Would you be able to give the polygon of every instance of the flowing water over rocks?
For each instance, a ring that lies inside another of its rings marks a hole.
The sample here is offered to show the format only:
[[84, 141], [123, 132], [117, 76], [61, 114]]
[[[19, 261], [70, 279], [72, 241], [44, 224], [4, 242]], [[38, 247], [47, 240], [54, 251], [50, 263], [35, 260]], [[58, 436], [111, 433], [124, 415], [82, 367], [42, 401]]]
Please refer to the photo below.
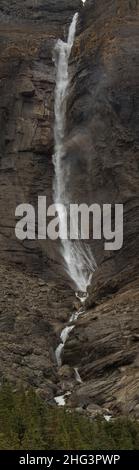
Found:
[[83, 383], [83, 382], [79, 373], [79, 369], [78, 368], [74, 368], [75, 372], [75, 377], [77, 382], [81, 384]]
[[[56, 44], [54, 54], [56, 70], [55, 108], [55, 125], [54, 129], [55, 147], [55, 153], [53, 159], [55, 169], [54, 192], [54, 200], [57, 210], [59, 218], [59, 225], [62, 248], [62, 253], [64, 260], [65, 268], [69, 276], [74, 283], [77, 289], [83, 292], [87, 292], [87, 287], [90, 285], [93, 273], [96, 267], [96, 263], [90, 248], [86, 243], [83, 247], [82, 241], [71, 241], [70, 239], [66, 240], [62, 239], [62, 235], [66, 232], [67, 221], [67, 217], [65, 214], [65, 208], [60, 204], [64, 204], [68, 211], [71, 202], [71, 197], [70, 192], [68, 195], [67, 186], [72, 188], [72, 178], [70, 174], [64, 158], [65, 154], [65, 139], [66, 121], [67, 99], [70, 79], [69, 78], [69, 60], [74, 41], [76, 31], [76, 27], [78, 19], [78, 13], [75, 13], [69, 29], [69, 31], [67, 43], [59, 39]], [[74, 215], [70, 216], [70, 227], [74, 227]]]
[[[61, 367], [62, 365], [62, 353], [67, 340], [69, 336], [71, 331], [75, 328], [75, 324], [71, 325], [67, 325], [62, 331], [60, 335], [61, 342], [60, 343], [57, 348], [55, 352], [56, 360], [58, 367]], [[79, 316], [85, 313], [85, 309], [82, 307], [80, 307], [78, 311], [72, 314], [69, 320], [69, 324], [72, 323], [76, 323], [76, 320], [77, 322]], [[85, 298], [85, 296], [80, 298], [81, 303], [84, 302], [87, 297], [87, 294]], [[79, 299], [79, 294], [78, 297]]]
[[[70, 203], [70, 199], [66, 190], [66, 185], [72, 186], [72, 180], [64, 162], [65, 146], [66, 112], [67, 99], [69, 84], [69, 76], [68, 63], [73, 45], [76, 31], [76, 26], [78, 18], [78, 12], [74, 16], [70, 26], [67, 43], [60, 40], [59, 39], [55, 47], [56, 80], [55, 101], [55, 126], [54, 130], [55, 142], [55, 154], [53, 159], [55, 170], [54, 193], [54, 199], [59, 218], [59, 224], [61, 236], [62, 248], [62, 253], [66, 264], [66, 268], [69, 275], [74, 282], [80, 293], [76, 293], [76, 296], [83, 305], [87, 297], [87, 290], [92, 278], [92, 274], [95, 270], [96, 264], [90, 249], [86, 245], [83, 249], [81, 242], [74, 243], [69, 240], [62, 240], [62, 234], [65, 228], [66, 220], [65, 213], [61, 203], [63, 203], [68, 207]], [[62, 354], [67, 340], [71, 332], [75, 328], [75, 324], [65, 327], [62, 331], [60, 337], [61, 341], [55, 352], [56, 360], [58, 367], [62, 367]], [[69, 323], [73, 322], [75, 323], [80, 315], [85, 312], [81, 307], [76, 313], [71, 316]], [[65, 402], [65, 398], [62, 394], [59, 398], [55, 398], [56, 404], [64, 406]], [[77, 368], [74, 368], [76, 381], [81, 384], [82, 381]], [[70, 222], [74, 227], [74, 218]]]
[[62, 365], [62, 359], [61, 357], [64, 346], [68, 338], [70, 333], [73, 329], [75, 326], [73, 325], [71, 326], [66, 326], [62, 331], [60, 337], [62, 342], [61, 342], [57, 348], [55, 353], [56, 357], [56, 360], [59, 367]]
[[[62, 331], [60, 337], [61, 341], [62, 341], [58, 346], [55, 352], [56, 361], [58, 366], [58, 367], [62, 367], [62, 355], [64, 351], [64, 347], [69, 337], [70, 333], [75, 327], [79, 316], [84, 314], [85, 312], [85, 307], [81, 306], [78, 311], [72, 314], [69, 320], [69, 324], [74, 322], [74, 324], [70, 326], [66, 326]], [[66, 402], [65, 398], [66, 396], [70, 396], [72, 392], [67, 391], [65, 395], [60, 395], [59, 397], [55, 397], [54, 399], [59, 406], [65, 406]], [[74, 367], [75, 377], [76, 381], [78, 384], [82, 384], [83, 382], [79, 373], [79, 371], [78, 367]], [[76, 293], [76, 297], [80, 300], [81, 304], [85, 304], [85, 302], [88, 296], [87, 292], [86, 295], [81, 294], [82, 296], [81, 298], [79, 293]]]

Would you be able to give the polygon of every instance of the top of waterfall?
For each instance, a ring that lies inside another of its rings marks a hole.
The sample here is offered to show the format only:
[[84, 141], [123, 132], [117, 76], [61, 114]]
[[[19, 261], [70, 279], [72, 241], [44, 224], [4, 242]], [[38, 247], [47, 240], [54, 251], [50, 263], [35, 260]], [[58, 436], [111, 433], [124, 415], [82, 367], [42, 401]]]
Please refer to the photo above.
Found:
[[78, 13], [75, 13], [74, 17], [73, 18], [72, 22], [69, 28], [68, 40], [67, 43], [71, 51], [72, 46], [73, 46], [76, 29], [76, 26], [78, 18]]

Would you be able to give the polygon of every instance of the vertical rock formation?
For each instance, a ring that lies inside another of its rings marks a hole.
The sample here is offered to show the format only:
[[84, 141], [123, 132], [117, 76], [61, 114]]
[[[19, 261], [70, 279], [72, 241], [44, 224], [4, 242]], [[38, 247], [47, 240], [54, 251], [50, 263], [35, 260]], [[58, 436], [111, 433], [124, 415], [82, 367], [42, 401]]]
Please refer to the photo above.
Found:
[[[49, 399], [61, 391], [66, 392], [70, 382], [74, 387], [75, 383], [70, 367], [78, 367], [83, 381], [69, 399], [73, 406], [93, 404], [108, 407], [114, 412], [130, 412], [137, 416], [139, 403], [138, 388], [139, 375], [138, 352], [139, 326], [138, 321], [139, 296], [138, 292], [139, 242], [139, 178], [138, 173], [139, 133], [139, 51], [138, 2], [134, 0], [112, 0], [100, 1], [87, 0], [84, 7], [81, 1], [32, 0], [11, 2], [2, 0], [0, 6], [0, 113], [1, 127], [0, 150], [0, 204], [1, 218], [0, 223], [1, 287], [0, 320], [2, 331], [2, 355], [0, 367], [1, 377], [33, 384]], [[48, 203], [52, 200], [52, 169], [55, 73], [52, 58], [52, 51], [58, 37], [67, 38], [68, 27], [75, 11], [80, 13], [76, 40], [70, 64], [72, 78], [69, 93], [65, 159], [74, 182], [72, 198], [80, 201], [115, 204], [124, 202], [124, 246], [119, 252], [104, 252], [104, 241], [91, 243], [99, 267], [94, 276], [86, 316], [78, 319], [78, 327], [71, 335], [65, 349], [63, 368], [57, 372], [53, 353], [59, 341], [59, 334], [71, 313], [73, 296], [63, 275], [57, 247], [49, 242], [27, 241], [20, 243], [15, 237], [15, 209], [18, 204], [26, 202], [37, 206], [37, 195], [47, 195]], [[75, 364], [75, 353], [79, 360]]]

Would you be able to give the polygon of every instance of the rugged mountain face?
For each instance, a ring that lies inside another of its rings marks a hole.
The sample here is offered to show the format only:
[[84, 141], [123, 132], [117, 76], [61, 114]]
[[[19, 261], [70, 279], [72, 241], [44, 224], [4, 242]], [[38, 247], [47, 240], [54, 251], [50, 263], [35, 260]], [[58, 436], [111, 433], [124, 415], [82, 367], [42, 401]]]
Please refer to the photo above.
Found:
[[[100, 1], [87, 0], [84, 8], [81, 1], [33, 0], [11, 2], [2, 0], [0, 7], [0, 109], [1, 128], [0, 149], [0, 192], [1, 220], [0, 224], [1, 284], [0, 313], [2, 350], [0, 368], [1, 378], [6, 377], [13, 381], [32, 383], [46, 399], [53, 400], [54, 396], [71, 388], [73, 392], [69, 400], [70, 406], [109, 408], [113, 413], [130, 412], [138, 416], [139, 410], [138, 384], [139, 380], [138, 347], [139, 335], [138, 312], [139, 303], [138, 276], [139, 257], [138, 252], [139, 207], [138, 190], [139, 184], [138, 167], [139, 145], [139, 105], [138, 2], [134, 0], [112, 0]], [[52, 166], [55, 74], [52, 54], [56, 39], [66, 37], [71, 18], [77, 9], [80, 14], [76, 39], [70, 65], [71, 79], [69, 94], [65, 160], [70, 170], [73, 188], [73, 200], [95, 203], [124, 203], [124, 246], [119, 252], [104, 252], [104, 241], [91, 243], [99, 267], [94, 275], [87, 306], [86, 314], [78, 319], [78, 324], [67, 343], [63, 357], [63, 367], [58, 370], [56, 366], [54, 352], [59, 340], [59, 333], [74, 309], [74, 293], [62, 270], [58, 246], [48, 241], [31, 241], [19, 242], [15, 236], [15, 207], [21, 203], [32, 203], [37, 209], [37, 195], [47, 195], [48, 205], [52, 200], [53, 164]], [[84, 384], [76, 384], [72, 367], [78, 367]]]

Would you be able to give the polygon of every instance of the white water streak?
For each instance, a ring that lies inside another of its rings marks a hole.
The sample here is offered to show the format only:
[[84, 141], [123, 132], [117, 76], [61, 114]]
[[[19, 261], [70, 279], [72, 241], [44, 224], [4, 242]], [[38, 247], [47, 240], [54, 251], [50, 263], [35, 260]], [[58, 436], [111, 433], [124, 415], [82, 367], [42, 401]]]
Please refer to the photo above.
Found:
[[[70, 201], [66, 191], [67, 182], [72, 189], [72, 181], [70, 181], [70, 174], [64, 161], [65, 147], [66, 110], [69, 85], [69, 76], [68, 63], [74, 41], [76, 30], [76, 26], [78, 17], [78, 13], [76, 13], [73, 18], [72, 22], [69, 29], [68, 40], [65, 42], [59, 39], [57, 42], [55, 49], [56, 83], [55, 94], [55, 105], [54, 109], [55, 113], [55, 124], [54, 128], [55, 148], [55, 153], [53, 159], [55, 169], [54, 192], [54, 200], [59, 216], [59, 225], [60, 233], [62, 233], [65, 226], [65, 211], [62, 209], [62, 204], [69, 208]], [[65, 263], [65, 269], [79, 291], [86, 292], [87, 288], [90, 284], [94, 270], [96, 266], [94, 258], [88, 245], [82, 244], [81, 240], [75, 241], [61, 239], [62, 253]], [[70, 222], [74, 227], [74, 219]]]
[[71, 331], [73, 330], [74, 326], [74, 325], [70, 326], [66, 326], [62, 332], [61, 335], [61, 339], [63, 343], [64, 344], [65, 344], [68, 338]]
[[64, 344], [62, 343], [60, 343], [57, 348], [55, 352], [56, 359], [58, 367], [61, 367], [62, 365], [62, 358], [61, 358], [63, 347], [64, 349]]
[[62, 331], [60, 336], [61, 340], [61, 342], [57, 348], [55, 352], [57, 364], [59, 368], [60, 367], [62, 366], [62, 352], [65, 344], [68, 338], [70, 333], [74, 328], [75, 326], [73, 325], [71, 326], [66, 326]]
[[76, 381], [81, 384], [83, 383], [83, 382], [79, 373], [79, 372], [78, 368], [74, 368]]

